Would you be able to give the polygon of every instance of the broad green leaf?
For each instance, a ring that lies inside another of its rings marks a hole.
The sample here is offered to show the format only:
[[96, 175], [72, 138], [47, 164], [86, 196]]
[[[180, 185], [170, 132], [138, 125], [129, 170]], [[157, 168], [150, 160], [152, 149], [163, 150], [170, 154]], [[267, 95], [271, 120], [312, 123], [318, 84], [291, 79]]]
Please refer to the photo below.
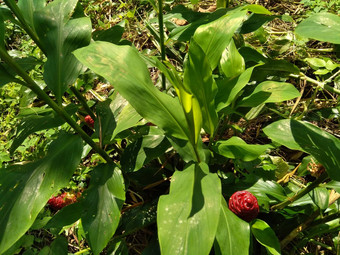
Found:
[[326, 61], [322, 59], [318, 58], [308, 58], [304, 59], [307, 63], [313, 67], [318, 68], [327, 66], [326, 65]]
[[120, 94], [116, 93], [109, 97], [113, 99], [110, 105], [110, 108], [114, 116], [115, 122], [115, 127], [111, 136], [111, 142], [113, 141], [116, 136], [117, 135], [121, 132], [130, 128], [136, 125], [142, 118], [136, 111]]
[[250, 79], [252, 74], [253, 70], [256, 67], [252, 67], [247, 69], [240, 76], [230, 79], [217, 80], [218, 91], [215, 99], [217, 111], [219, 111], [225, 108], [231, 104], [237, 97], [241, 90], [246, 86]]
[[226, 77], [235, 77], [241, 74], [245, 71], [245, 63], [243, 58], [238, 51], [235, 45], [234, 40], [231, 40], [229, 44], [222, 54], [221, 60], [220, 62], [221, 68]]
[[[15, 82], [16, 80], [16, 78], [8, 72], [4, 66], [0, 64], [0, 88], [4, 85], [10, 82]], [[1, 44], [0, 47], [2, 47]]]
[[121, 171], [113, 164], [104, 164], [96, 167], [92, 173], [89, 189], [84, 192], [84, 200], [82, 201], [83, 211], [81, 218], [83, 227], [86, 233], [87, 239], [89, 242], [91, 249], [95, 255], [99, 254], [105, 247], [115, 232], [120, 219], [120, 211], [125, 200], [125, 189], [124, 180]]
[[49, 255], [68, 255], [68, 242], [66, 238], [67, 237], [62, 236], [58, 236], [52, 243], [50, 249]]
[[236, 106], [241, 107], [255, 107], [261, 104], [266, 103], [271, 103], [280, 102], [292, 99], [300, 96], [299, 91], [292, 84], [281, 82], [270, 81], [266, 81], [259, 84], [252, 93], [252, 94], [247, 97], [243, 98], [243, 100]]
[[[209, 23], [221, 17], [226, 14], [227, 10], [225, 9], [219, 9], [216, 11], [210, 14], [211, 13], [200, 13], [194, 12], [185, 8], [181, 9], [184, 9], [182, 14], [183, 18], [193, 23], [191, 23], [185, 26], [180, 26], [172, 30], [169, 36], [171, 39], [179, 41], [189, 41], [199, 26]], [[177, 9], [176, 7], [172, 10], [175, 11], [181, 8], [179, 7]]]
[[202, 114], [202, 123], [198, 123], [195, 127], [195, 142], [200, 138], [201, 124], [203, 124], [203, 127], [208, 134], [214, 134], [216, 123], [217, 125], [218, 119], [217, 114], [215, 108], [215, 103], [214, 99], [217, 91], [217, 87], [212, 77], [212, 70], [210, 69], [210, 65], [207, 58], [199, 45], [192, 38], [190, 45], [187, 59], [185, 63], [184, 70], [184, 85], [187, 90], [191, 93], [193, 97], [197, 98], [197, 103], [200, 105], [197, 108], [193, 107], [193, 115], [196, 115], [195, 111], [200, 113], [196, 114]]
[[[118, 91], [136, 110], [141, 116], [164, 130], [166, 134], [185, 141], [191, 141], [191, 131], [188, 126], [184, 113], [178, 99], [161, 92], [153, 85], [147, 68], [144, 62], [141, 58], [137, 50], [128, 46], [119, 46], [105, 42], [95, 42], [87, 47], [78, 50], [74, 53], [79, 60], [95, 72], [108, 80]], [[192, 154], [192, 159], [197, 160], [197, 156]]]
[[34, 27], [43, 46], [48, 59], [44, 67], [44, 79], [47, 85], [54, 93], [58, 102], [61, 103], [61, 98], [63, 94], [70, 85], [74, 83], [80, 72], [83, 67], [79, 62], [71, 53], [78, 48], [84, 47], [90, 43], [91, 35], [91, 23], [90, 18], [85, 17], [73, 19], [70, 18], [77, 4], [77, 0], [56, 0], [49, 3], [46, 7], [35, 12], [33, 17], [34, 21]]
[[136, 141], [128, 145], [125, 149], [121, 158], [121, 167], [124, 172], [131, 172], [136, 171], [143, 167], [143, 165], [151, 161], [151, 160], [160, 156], [171, 146], [168, 141], [165, 137], [163, 131], [159, 129], [154, 127], [150, 127], [150, 130], [148, 134], [140, 138]]
[[103, 145], [109, 144], [116, 125], [115, 119], [110, 107], [112, 100], [108, 99], [103, 102], [99, 102], [96, 106], [96, 110], [97, 116], [95, 123], [95, 132], [94, 136], [95, 138], [99, 138], [102, 140], [100, 140]]
[[48, 229], [52, 228], [57, 230], [58, 233], [64, 226], [72, 225], [75, 222], [80, 219], [83, 208], [79, 202], [77, 203], [71, 204], [63, 208], [54, 215], [45, 226], [44, 228]]
[[334, 14], [330, 13], [323, 12], [321, 13], [314, 14], [305, 20], [300, 23], [295, 29], [295, 33], [300, 36], [312, 39], [336, 44], [340, 44], [340, 36], [339, 38], [340, 30], [340, 17]]
[[274, 76], [285, 77], [290, 75], [291, 74], [299, 74], [300, 71], [298, 67], [291, 63], [285, 60], [277, 60], [269, 59], [265, 61], [265, 64], [256, 67], [255, 71], [253, 72], [252, 79], [260, 82], [268, 79], [268, 77]]
[[172, 178], [170, 188], [170, 194], [161, 196], [158, 203], [157, 217], [158, 233], [161, 253], [165, 255], [191, 254], [204, 255], [209, 254], [214, 241], [217, 229], [220, 212], [221, 192], [220, 180], [216, 174], [210, 173], [207, 165], [203, 163], [199, 165], [192, 164], [183, 171], [176, 171]]
[[227, 255], [235, 254], [240, 255], [248, 255], [250, 247], [250, 224], [238, 217], [232, 212], [228, 208], [226, 201], [222, 197], [220, 208], [220, 212], [218, 228], [216, 234], [216, 239], [214, 247], [216, 254]]
[[266, 249], [268, 253], [273, 255], [277, 255], [281, 254], [281, 250], [279, 241], [275, 233], [269, 225], [265, 222], [259, 219], [256, 219], [254, 223], [251, 226], [251, 230], [257, 241], [263, 245]]
[[211, 71], [215, 69], [219, 62], [222, 54], [225, 49], [229, 44], [236, 30], [240, 27], [242, 23], [245, 19], [247, 15], [247, 10], [236, 9], [227, 13], [227, 14], [216, 20], [207, 24], [200, 26], [196, 31], [193, 38], [200, 46], [203, 50], [206, 56], [210, 63]]
[[36, 33], [34, 26], [34, 12], [44, 8], [46, 4], [46, 1], [44, 0], [19, 0], [18, 2], [18, 6], [23, 15], [23, 17], [25, 21], [32, 30]]
[[273, 20], [278, 16], [270, 16], [266, 14], [260, 14], [254, 13], [249, 16], [249, 17], [242, 25], [240, 32], [241, 34], [245, 34], [256, 31], [257, 29], [261, 28], [264, 24]]
[[340, 181], [340, 177], [339, 173], [340, 169], [340, 140], [327, 132], [309, 123], [301, 121], [286, 119], [288, 120], [281, 120], [273, 123], [263, 129], [264, 133], [271, 139], [291, 149], [303, 151], [312, 155], [318, 162], [324, 166], [329, 175], [333, 180]]
[[116, 44], [118, 44], [124, 32], [125, 22], [124, 20], [116, 25], [106, 30], [98, 30], [93, 33], [93, 39], [96, 41], [105, 41], [110, 42]]
[[[13, 141], [9, 150], [11, 154], [21, 145], [28, 136], [38, 131], [42, 130], [49, 129], [60, 126], [66, 122], [58, 115], [54, 112], [50, 113], [52, 114], [46, 115], [42, 115], [34, 114], [27, 116], [23, 118], [18, 126], [16, 131], [16, 135]], [[71, 115], [72, 115], [76, 112], [77, 108], [75, 105], [71, 104], [64, 109]]]
[[270, 145], [260, 145], [248, 144], [240, 138], [235, 136], [234, 136], [229, 139], [224, 141], [220, 140], [213, 146], [213, 150], [217, 152], [219, 154], [225, 157], [235, 159], [240, 159], [244, 161], [251, 161], [256, 159], [268, 149], [273, 147]]
[[0, 228], [7, 231], [0, 231], [0, 254], [6, 250], [22, 236], [29, 228], [33, 223], [38, 214], [45, 205], [49, 198], [61, 188], [67, 186], [72, 175], [75, 169], [79, 163], [82, 152], [82, 140], [77, 136], [65, 134], [61, 136], [50, 145], [47, 155], [41, 160], [28, 164], [12, 166], [6, 169], [0, 169], [0, 202], [1, 206], [0, 215]]
[[317, 187], [313, 189], [309, 194], [316, 205], [322, 210], [324, 210], [328, 208], [329, 204], [329, 194], [327, 189], [323, 187]]

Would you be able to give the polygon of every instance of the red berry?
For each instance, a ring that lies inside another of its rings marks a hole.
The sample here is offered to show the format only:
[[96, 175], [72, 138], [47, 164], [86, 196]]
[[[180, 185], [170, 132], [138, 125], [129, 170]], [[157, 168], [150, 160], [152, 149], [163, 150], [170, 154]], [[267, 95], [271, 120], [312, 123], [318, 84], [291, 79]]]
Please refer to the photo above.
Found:
[[249, 222], [256, 218], [259, 212], [259, 208], [257, 200], [255, 196], [251, 193], [247, 191], [237, 191], [230, 197], [229, 202], [229, 209], [237, 215], [237, 216], [246, 221]]
[[94, 126], [94, 121], [90, 115], [87, 115], [85, 118], [85, 122], [91, 127], [93, 128]]

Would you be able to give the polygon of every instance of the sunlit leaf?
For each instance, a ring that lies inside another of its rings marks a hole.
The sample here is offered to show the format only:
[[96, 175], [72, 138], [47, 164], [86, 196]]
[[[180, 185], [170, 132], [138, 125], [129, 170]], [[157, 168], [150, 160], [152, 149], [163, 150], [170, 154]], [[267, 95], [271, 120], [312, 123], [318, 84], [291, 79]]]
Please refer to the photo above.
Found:
[[220, 181], [217, 175], [210, 173], [207, 165], [203, 164], [197, 165], [193, 164], [182, 171], [176, 171], [172, 178], [169, 195], [161, 196], [158, 204], [157, 215], [158, 235], [162, 254], [166, 255], [189, 254], [209, 254], [214, 241], [218, 225], [218, 221], [220, 213], [221, 193]]
[[288, 120], [281, 120], [273, 123], [263, 129], [264, 133], [271, 139], [291, 149], [296, 150], [304, 151], [312, 155], [317, 161], [323, 165], [331, 178], [337, 181], [340, 181], [340, 174], [339, 176], [340, 168], [340, 140], [327, 132], [309, 123], [301, 121], [286, 119]]
[[51, 144], [46, 157], [33, 163], [13, 166], [6, 169], [0, 169], [0, 202], [1, 206], [0, 215], [0, 228], [7, 231], [0, 231], [0, 253], [6, 250], [22, 236], [29, 228], [33, 223], [38, 214], [45, 205], [49, 198], [61, 188], [67, 185], [76, 167], [79, 163], [82, 152], [82, 142], [79, 136], [69, 135], [64, 134]]
[[120, 211], [125, 200], [125, 189], [124, 180], [121, 172], [114, 164], [107, 164], [103, 165], [100, 165], [95, 168], [92, 173], [90, 186], [84, 193], [84, 200], [82, 201], [83, 211], [81, 218], [83, 227], [86, 233], [91, 249], [95, 255], [99, 254], [105, 247], [115, 232], [120, 219]]

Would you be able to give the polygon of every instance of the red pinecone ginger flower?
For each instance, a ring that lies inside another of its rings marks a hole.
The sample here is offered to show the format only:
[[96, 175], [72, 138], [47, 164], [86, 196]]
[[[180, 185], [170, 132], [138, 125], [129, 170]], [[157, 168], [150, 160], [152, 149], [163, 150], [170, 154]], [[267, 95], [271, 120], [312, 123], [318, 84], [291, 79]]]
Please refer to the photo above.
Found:
[[87, 124], [91, 127], [93, 128], [94, 126], [94, 121], [90, 115], [87, 115], [84, 119]]
[[229, 202], [229, 209], [237, 215], [237, 216], [246, 221], [249, 222], [256, 218], [259, 212], [259, 208], [257, 200], [255, 196], [251, 193], [247, 191], [237, 191], [230, 197]]
[[65, 192], [60, 195], [56, 196], [52, 196], [47, 202], [50, 207], [54, 210], [57, 211], [68, 205], [76, 202], [78, 196], [74, 195], [76, 194], [71, 194], [67, 192]]

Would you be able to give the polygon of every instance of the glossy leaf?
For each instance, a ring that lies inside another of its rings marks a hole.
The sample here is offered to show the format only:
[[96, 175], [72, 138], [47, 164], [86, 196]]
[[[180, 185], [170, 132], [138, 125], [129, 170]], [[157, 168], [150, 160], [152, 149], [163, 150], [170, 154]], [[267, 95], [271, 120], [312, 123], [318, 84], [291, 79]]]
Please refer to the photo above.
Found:
[[241, 90], [246, 86], [250, 79], [252, 74], [253, 70], [256, 67], [252, 67], [247, 69], [242, 74], [237, 77], [231, 79], [227, 79], [219, 80], [217, 81], [218, 91], [218, 92], [215, 99], [216, 103], [217, 111], [219, 111], [230, 105], [237, 97]]
[[243, 58], [238, 51], [233, 40], [232, 39], [227, 47], [224, 51], [220, 62], [221, 68], [226, 77], [235, 77], [239, 75], [245, 71], [245, 63]]
[[93, 33], [93, 39], [96, 41], [105, 41], [110, 42], [116, 44], [118, 44], [124, 32], [125, 22], [124, 20], [116, 25], [106, 30], [98, 30]]
[[[144, 62], [139, 55], [137, 50], [128, 46], [119, 46], [104, 42], [95, 42], [88, 46], [74, 52], [77, 58], [95, 72], [108, 80], [119, 92], [136, 110], [142, 117], [153, 123], [163, 129], [167, 135], [186, 141], [191, 141], [191, 132], [189, 128], [183, 111], [178, 99], [161, 92], [153, 85], [147, 68]], [[192, 159], [197, 160], [196, 154], [191, 154]]]
[[195, 126], [195, 141], [200, 138], [201, 124], [203, 124], [203, 127], [208, 134], [213, 134], [218, 120], [217, 114], [215, 108], [215, 103], [214, 99], [217, 91], [217, 87], [212, 77], [212, 71], [209, 64], [208, 59], [205, 54], [201, 48], [195, 41], [196, 40], [191, 40], [190, 46], [187, 59], [185, 63], [184, 72], [184, 85], [189, 92], [196, 98], [199, 105], [198, 109], [193, 107], [193, 115], [196, 115], [195, 111], [199, 111], [199, 114], [202, 114], [202, 123], [199, 123]]
[[251, 161], [256, 159], [268, 149], [272, 147], [271, 145], [260, 145], [248, 144], [240, 138], [235, 136], [234, 136], [229, 139], [224, 141], [220, 140], [214, 145], [213, 150], [217, 152], [219, 154], [227, 158], [236, 159], [240, 159], [244, 161]]
[[286, 119], [288, 120], [281, 120], [273, 123], [263, 129], [264, 133], [271, 139], [291, 149], [303, 151], [310, 154], [320, 163], [324, 166], [329, 175], [333, 180], [340, 181], [340, 177], [339, 173], [340, 169], [340, 159], [338, 155], [340, 155], [340, 140], [327, 132], [309, 123], [301, 121]]
[[327, 189], [323, 187], [316, 187], [316, 188], [312, 190], [309, 194], [316, 205], [322, 210], [324, 210], [328, 208], [329, 204], [329, 194]]
[[317, 13], [310, 16], [310, 17], [303, 21], [296, 27], [295, 32], [298, 35], [304, 37], [321, 41], [328, 42], [336, 44], [340, 44], [340, 36], [339, 38], [340, 30], [340, 17], [336, 15], [331, 13], [321, 12], [322, 13]]
[[226, 202], [223, 197], [222, 200], [218, 228], [216, 234], [216, 241], [214, 247], [216, 254], [227, 255], [233, 254], [244, 255], [248, 255], [250, 247], [250, 224], [238, 217], [232, 212], [229, 209]]
[[243, 100], [237, 105], [240, 107], [254, 107], [264, 103], [271, 103], [280, 102], [288, 100], [293, 99], [300, 96], [299, 91], [292, 84], [281, 82], [269, 81], [265, 81], [256, 86], [252, 94], [247, 97], [243, 98]]
[[125, 200], [125, 189], [124, 180], [121, 172], [114, 164], [106, 164], [104, 165], [99, 165], [93, 170], [89, 189], [84, 192], [84, 200], [82, 201], [83, 211], [81, 218], [83, 227], [86, 233], [87, 239], [89, 242], [91, 249], [95, 255], [99, 254], [105, 247], [115, 232], [120, 219], [120, 211]]
[[281, 254], [281, 250], [279, 241], [271, 227], [265, 222], [259, 219], [256, 219], [254, 223], [251, 226], [251, 230], [257, 241], [263, 245], [266, 249], [268, 253], [273, 255], [277, 255]]
[[193, 38], [198, 43], [205, 53], [207, 58], [210, 62], [211, 70], [215, 69], [219, 62], [222, 54], [225, 49], [229, 44], [236, 30], [240, 27], [242, 23], [245, 19], [247, 15], [247, 11], [240, 9], [236, 9], [232, 11], [229, 11], [227, 14], [216, 20], [207, 24], [200, 26], [196, 31]]
[[61, 188], [67, 185], [75, 169], [80, 161], [82, 150], [82, 140], [77, 136], [65, 134], [61, 136], [50, 145], [47, 155], [42, 159], [33, 163], [13, 166], [6, 169], [0, 169], [0, 203], [3, 207], [0, 211], [0, 228], [7, 231], [0, 231], [0, 253], [6, 250], [22, 236], [29, 228], [33, 223], [38, 214], [45, 205], [49, 198]]
[[220, 181], [217, 175], [210, 173], [207, 165], [203, 163], [199, 165], [191, 165], [182, 171], [176, 171], [172, 178], [169, 195], [161, 196], [158, 203], [157, 216], [158, 234], [161, 252], [162, 254], [167, 255], [190, 254], [205, 255], [209, 253], [213, 244], [218, 225], [218, 221], [220, 213], [221, 193]]
[[43, 46], [48, 58], [44, 68], [44, 79], [47, 85], [54, 93], [59, 103], [63, 94], [70, 85], [74, 83], [80, 72], [83, 67], [73, 55], [72, 52], [78, 48], [83, 47], [89, 44], [91, 37], [91, 19], [86, 17], [71, 19], [70, 18], [77, 4], [77, 0], [56, 0], [51, 2], [44, 8], [34, 12], [34, 27]]

